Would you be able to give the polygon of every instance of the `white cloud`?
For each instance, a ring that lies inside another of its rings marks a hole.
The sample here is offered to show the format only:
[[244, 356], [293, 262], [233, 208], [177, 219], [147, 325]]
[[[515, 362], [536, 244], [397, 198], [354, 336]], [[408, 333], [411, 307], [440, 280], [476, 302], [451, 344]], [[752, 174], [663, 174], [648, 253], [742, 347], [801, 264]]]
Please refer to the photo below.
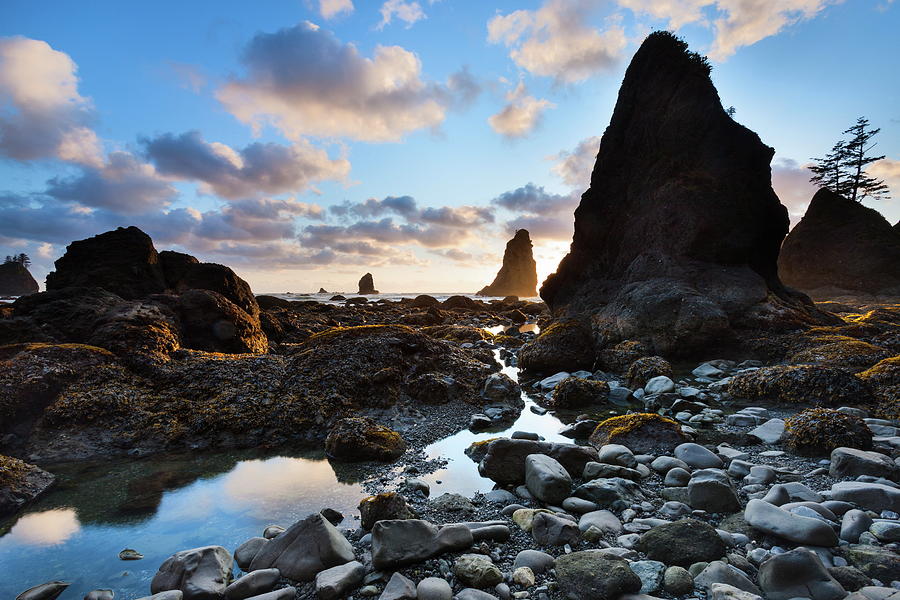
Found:
[[391, 23], [394, 17], [405, 22], [407, 27], [411, 27], [415, 22], [427, 18], [420, 4], [416, 1], [398, 0], [387, 0], [382, 6], [380, 10], [382, 19], [376, 28], [381, 29], [385, 26]]
[[231, 79], [217, 91], [217, 97], [236, 118], [257, 128], [269, 123], [294, 140], [304, 135], [323, 136], [338, 136], [367, 141], [395, 141], [416, 130], [436, 127], [443, 122], [447, 109], [468, 98], [471, 90], [458, 85], [461, 80], [452, 77], [447, 85], [428, 83], [421, 78], [421, 63], [415, 54], [398, 46], [376, 46], [372, 59], [362, 56], [353, 44], [344, 44], [332, 34], [307, 21], [296, 26], [271, 33], [258, 33], [248, 45], [242, 58], [248, 72], [246, 76]]
[[510, 139], [525, 137], [537, 127], [540, 122], [544, 111], [556, 107], [553, 103], [545, 99], [538, 99], [528, 94], [523, 82], [520, 82], [515, 89], [509, 92], [506, 97], [508, 103], [500, 112], [489, 117], [488, 122], [494, 131]]
[[890, 195], [894, 198], [900, 197], [900, 160], [886, 158], [873, 163], [868, 167], [867, 172], [869, 176], [884, 180], [889, 189]]
[[591, 136], [579, 142], [573, 151], [562, 151], [550, 158], [557, 163], [550, 169], [568, 185], [581, 189], [585, 189], [589, 186], [592, 172], [600, 146], [601, 136]]
[[354, 10], [353, 0], [319, 0], [319, 11], [322, 17], [326, 19], [331, 19], [340, 14], [344, 13], [351, 14]]
[[98, 166], [103, 162], [99, 139], [89, 125], [93, 118], [93, 108], [89, 99], [82, 96], [78, 90], [77, 66], [67, 54], [53, 49], [46, 42], [22, 37], [0, 38], [0, 155], [21, 161], [54, 158], [86, 165]]
[[497, 15], [488, 22], [488, 40], [493, 43], [502, 43], [510, 48], [510, 56], [516, 64], [535, 75], [553, 77], [558, 83], [573, 83], [582, 81], [599, 72], [606, 70], [618, 61], [626, 45], [624, 30], [613, 20], [603, 32], [585, 25], [597, 2], [590, 0], [547, 0], [537, 11], [518, 10], [506, 15]]
[[838, 3], [843, 0], [624, 0], [617, 0], [619, 5], [638, 13], [648, 14], [656, 18], [668, 20], [668, 28], [677, 29], [689, 24], [696, 24], [713, 29], [714, 39], [708, 54], [713, 60], [722, 61], [731, 56], [738, 48], [752, 45], [763, 39], [777, 34], [786, 28], [801, 21], [813, 18], [822, 12], [829, 5]]
[[773, 161], [772, 168], [772, 186], [782, 204], [786, 206], [791, 220], [791, 224], [795, 225], [804, 215], [810, 201], [817, 190], [816, 186], [809, 181], [812, 174], [808, 169], [808, 165], [802, 165], [795, 160], [788, 158], [778, 158]]

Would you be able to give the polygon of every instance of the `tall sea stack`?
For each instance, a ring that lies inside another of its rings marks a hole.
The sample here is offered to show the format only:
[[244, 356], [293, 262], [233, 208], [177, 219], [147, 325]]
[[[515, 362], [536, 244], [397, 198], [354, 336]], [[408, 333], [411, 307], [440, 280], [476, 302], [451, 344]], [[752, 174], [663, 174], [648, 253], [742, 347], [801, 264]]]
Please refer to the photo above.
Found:
[[570, 251], [540, 290], [556, 319], [576, 318], [589, 327], [595, 350], [624, 339], [640, 340], [657, 353], [689, 356], [737, 344], [746, 329], [791, 329], [823, 319], [806, 296], [784, 288], [777, 274], [778, 250], [789, 228], [788, 214], [771, 187], [770, 161], [775, 151], [761, 142], [758, 135], [734, 121], [725, 111], [710, 78], [710, 67], [704, 58], [689, 51], [685, 43], [668, 32], [655, 32], [646, 38], [627, 69], [610, 123], [603, 136], [589, 187], [575, 212], [575, 229]]
[[479, 291], [477, 295], [488, 296], [508, 296], [531, 297], [537, 295], [537, 284], [536, 263], [533, 257], [532, 246], [528, 231], [524, 229], [516, 230], [515, 236], [507, 243], [501, 267], [493, 282]]
[[779, 272], [786, 284], [799, 289], [818, 299], [825, 299], [843, 295], [871, 295], [900, 296], [900, 233], [878, 212], [826, 189], [820, 189], [814, 196], [804, 216], [785, 239], [779, 259]]
[[371, 273], [366, 273], [359, 281], [359, 289], [358, 294], [364, 295], [373, 294], [379, 294], [378, 290], [375, 289], [374, 284], [373, 277]]

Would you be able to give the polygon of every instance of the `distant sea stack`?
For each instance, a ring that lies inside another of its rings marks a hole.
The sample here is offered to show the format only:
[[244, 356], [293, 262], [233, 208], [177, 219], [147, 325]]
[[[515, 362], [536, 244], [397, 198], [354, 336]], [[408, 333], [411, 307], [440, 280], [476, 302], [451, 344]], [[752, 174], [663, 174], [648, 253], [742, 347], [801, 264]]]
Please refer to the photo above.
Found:
[[770, 161], [774, 153], [755, 133], [735, 122], [724, 110], [709, 74], [710, 68], [704, 58], [689, 51], [685, 43], [668, 32], [654, 32], [643, 42], [626, 71], [611, 121], [603, 135], [591, 182], [575, 212], [574, 236], [569, 253], [543, 285], [540, 293], [558, 320], [574, 318], [588, 324], [596, 351], [625, 339], [641, 341], [655, 352], [670, 355], [691, 355], [740, 344], [742, 330], [791, 330], [829, 317], [816, 311], [809, 298], [785, 288], [777, 276], [777, 260], [780, 246], [789, 228], [788, 214], [771, 187]]
[[900, 233], [877, 211], [825, 189], [820, 189], [813, 197], [805, 215], [785, 239], [778, 262], [780, 275], [786, 284], [799, 289], [819, 300], [844, 295], [871, 295], [900, 296]]
[[362, 295], [373, 294], [379, 294], [378, 290], [375, 289], [374, 284], [373, 277], [371, 273], [366, 273], [359, 281], [359, 289], [358, 294]]
[[0, 296], [21, 296], [39, 292], [39, 285], [27, 269], [22, 263], [14, 261], [0, 264]]
[[501, 267], [493, 282], [479, 291], [477, 295], [488, 296], [509, 296], [532, 297], [537, 295], [537, 284], [536, 263], [533, 257], [531, 240], [528, 231], [524, 229], [516, 230], [515, 236], [507, 243]]

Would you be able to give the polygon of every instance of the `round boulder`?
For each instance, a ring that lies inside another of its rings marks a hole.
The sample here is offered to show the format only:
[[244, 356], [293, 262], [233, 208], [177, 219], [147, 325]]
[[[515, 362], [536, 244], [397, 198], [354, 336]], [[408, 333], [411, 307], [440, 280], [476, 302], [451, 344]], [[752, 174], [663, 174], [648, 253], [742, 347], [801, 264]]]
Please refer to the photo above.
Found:
[[669, 565], [686, 567], [699, 562], [710, 562], [719, 559], [725, 555], [726, 549], [724, 542], [713, 527], [706, 523], [695, 519], [684, 519], [671, 523], [655, 527], [641, 536], [636, 548], [647, 555], [649, 559], [659, 561]]
[[328, 434], [325, 444], [326, 453], [332, 458], [349, 462], [366, 461], [394, 461], [406, 451], [406, 443], [397, 432], [378, 424], [371, 419], [364, 417], [352, 417], [339, 420]]

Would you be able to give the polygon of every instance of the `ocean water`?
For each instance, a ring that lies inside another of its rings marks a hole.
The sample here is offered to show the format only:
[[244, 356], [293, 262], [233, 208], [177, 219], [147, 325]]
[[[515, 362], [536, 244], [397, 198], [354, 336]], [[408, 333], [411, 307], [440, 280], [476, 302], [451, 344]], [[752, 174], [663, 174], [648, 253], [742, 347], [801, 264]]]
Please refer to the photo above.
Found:
[[[387, 293], [371, 294], [362, 296], [370, 302], [376, 302], [380, 300], [398, 301], [405, 298], [411, 299], [423, 294], [427, 294], [442, 302], [452, 296], [464, 296], [476, 300], [488, 302], [492, 300], [503, 300], [503, 296], [481, 296], [469, 293], [450, 293], [416, 292], [414, 293]], [[260, 294], [256, 295], [269, 295], [289, 300], [312, 300], [328, 304], [343, 304], [345, 301], [332, 301], [331, 298], [336, 295], [341, 295], [347, 298], [360, 297], [358, 293], [352, 292], [329, 292], [324, 294], [314, 293], [295, 293], [291, 292]], [[519, 299], [535, 302], [540, 302], [542, 298], [536, 296]]]

